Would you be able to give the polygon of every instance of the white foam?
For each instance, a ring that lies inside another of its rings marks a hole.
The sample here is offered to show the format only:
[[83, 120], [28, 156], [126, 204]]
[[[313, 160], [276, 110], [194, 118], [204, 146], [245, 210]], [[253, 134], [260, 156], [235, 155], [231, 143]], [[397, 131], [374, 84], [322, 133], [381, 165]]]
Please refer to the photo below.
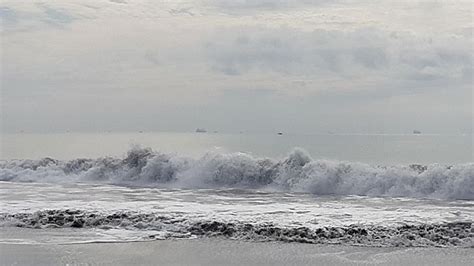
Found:
[[435, 164], [423, 166], [419, 165], [392, 166], [388, 167], [376, 166], [361, 163], [320, 160], [313, 160], [303, 149], [295, 149], [284, 159], [279, 161], [269, 158], [258, 158], [242, 153], [209, 153], [198, 159], [194, 159], [171, 154], [158, 153], [146, 148], [133, 148], [125, 158], [78, 159], [70, 161], [59, 161], [47, 158], [40, 160], [13, 160], [0, 162], [0, 180], [19, 182], [94, 182], [140, 186], [176, 187], [183, 188], [262, 188], [298, 192], [305, 192], [320, 195], [358, 195], [412, 197], [474, 200], [474, 163], [460, 164], [449, 166]]

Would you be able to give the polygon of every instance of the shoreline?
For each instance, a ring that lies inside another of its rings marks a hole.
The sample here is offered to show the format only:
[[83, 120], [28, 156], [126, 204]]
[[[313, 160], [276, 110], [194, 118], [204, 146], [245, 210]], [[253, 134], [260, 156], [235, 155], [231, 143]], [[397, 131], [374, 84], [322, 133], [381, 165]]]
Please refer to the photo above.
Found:
[[474, 249], [470, 248], [382, 248], [336, 245], [327, 245], [273, 242], [251, 242], [234, 240], [205, 238], [201, 239], [162, 240], [139, 242], [119, 242], [97, 243], [67, 244], [0, 244], [1, 265], [55, 265], [78, 264], [124, 265], [317, 265], [450, 265], [467, 265], [474, 260]]

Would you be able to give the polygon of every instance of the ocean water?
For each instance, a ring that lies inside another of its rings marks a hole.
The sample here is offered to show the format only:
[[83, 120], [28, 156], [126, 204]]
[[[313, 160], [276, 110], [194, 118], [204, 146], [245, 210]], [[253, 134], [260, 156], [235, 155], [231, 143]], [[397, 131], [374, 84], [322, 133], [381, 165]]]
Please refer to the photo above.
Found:
[[162, 239], [221, 238], [254, 241], [275, 241], [391, 247], [398, 246], [474, 247], [474, 172], [472, 135], [300, 135], [193, 133], [125, 133], [77, 134], [2, 134], [0, 170], [0, 230], [18, 227], [47, 232], [43, 238], [0, 238], [3, 243], [75, 243], [112, 241], [153, 241]]
[[13, 159], [40, 159], [46, 157], [59, 159], [94, 158], [108, 156], [119, 157], [124, 155], [132, 146], [137, 145], [151, 148], [156, 151], [167, 153], [174, 153], [184, 156], [198, 157], [210, 152], [229, 153], [242, 152], [259, 157], [266, 157], [278, 159], [284, 158], [296, 147], [304, 149], [315, 159], [323, 159], [366, 163], [374, 165], [413, 164], [430, 164], [434, 163], [447, 164], [469, 163], [474, 161], [473, 135], [447, 135], [425, 134], [421, 135], [405, 134], [370, 134], [366, 135], [332, 134], [285, 134], [281, 136], [274, 134], [257, 134], [241, 133], [234, 134], [212, 133], [201, 134], [195, 133], [143, 133], [93, 133], [87, 134], [81, 133], [39, 134], [0, 134], [0, 159], [6, 160]]

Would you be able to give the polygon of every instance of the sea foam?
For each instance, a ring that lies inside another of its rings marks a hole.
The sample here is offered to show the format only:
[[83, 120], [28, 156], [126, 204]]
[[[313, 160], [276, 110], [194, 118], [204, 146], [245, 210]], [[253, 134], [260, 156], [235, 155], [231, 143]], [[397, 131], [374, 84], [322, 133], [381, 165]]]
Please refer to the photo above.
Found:
[[472, 234], [473, 222], [456, 222], [436, 224], [402, 225], [389, 227], [385, 226], [363, 225], [336, 226], [313, 228], [302, 226], [294, 226], [290, 227], [269, 223], [249, 223], [237, 221], [228, 222], [215, 220], [202, 220], [198, 221], [182, 218], [150, 213], [122, 212], [107, 214], [65, 209], [67, 210], [45, 210], [32, 213], [0, 214], [0, 226], [9, 226], [41, 229], [46, 228], [73, 228], [122, 229], [145, 232], [150, 232], [144, 240], [153, 240], [157, 237], [156, 232], [161, 232], [160, 238], [222, 237], [226, 238], [259, 241], [275, 241], [326, 244], [342, 244], [387, 247], [409, 247], [413, 246], [424, 247], [450, 247], [454, 246], [461, 247], [473, 247], [474, 243]]
[[47, 158], [39, 160], [9, 160], [0, 162], [0, 181], [23, 182], [90, 182], [125, 185], [188, 188], [250, 188], [309, 193], [317, 195], [352, 195], [452, 199], [474, 200], [474, 163], [450, 165], [451, 166], [437, 164], [425, 165], [414, 164], [410, 165], [378, 166], [361, 163], [324, 160], [313, 160], [305, 150], [295, 148], [285, 159], [259, 158], [243, 153], [208, 153], [197, 159], [189, 158], [177, 155], [155, 152], [148, 148], [132, 148], [124, 158], [107, 157], [95, 159], [79, 159], [64, 161]]

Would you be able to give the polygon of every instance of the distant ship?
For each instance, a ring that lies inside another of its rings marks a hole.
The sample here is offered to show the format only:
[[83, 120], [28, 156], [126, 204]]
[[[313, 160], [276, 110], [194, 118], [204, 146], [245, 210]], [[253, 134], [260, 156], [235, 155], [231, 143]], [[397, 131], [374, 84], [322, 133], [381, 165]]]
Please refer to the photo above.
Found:
[[198, 133], [205, 133], [208, 131], [206, 129], [202, 128], [197, 128], [195, 132]]
[[281, 132], [276, 133], [279, 135], [283, 135], [283, 133]]
[[417, 130], [413, 130], [413, 134], [421, 134], [421, 131]]

